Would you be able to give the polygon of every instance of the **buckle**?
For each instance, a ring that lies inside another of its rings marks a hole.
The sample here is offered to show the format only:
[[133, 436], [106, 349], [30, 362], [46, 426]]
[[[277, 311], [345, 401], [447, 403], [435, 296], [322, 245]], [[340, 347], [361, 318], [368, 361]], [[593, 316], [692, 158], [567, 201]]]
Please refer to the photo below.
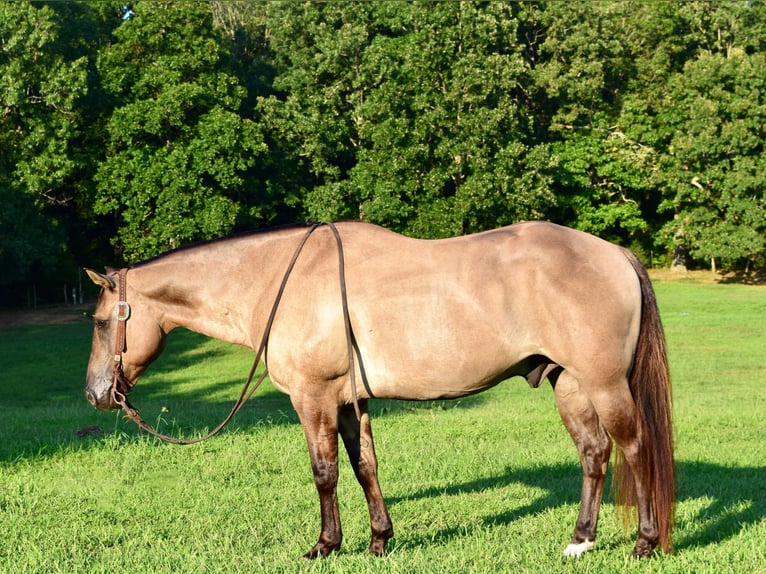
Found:
[[131, 311], [130, 306], [126, 301], [121, 301], [116, 304], [115, 310], [116, 312], [116, 317], [118, 321], [126, 321], [130, 316]]

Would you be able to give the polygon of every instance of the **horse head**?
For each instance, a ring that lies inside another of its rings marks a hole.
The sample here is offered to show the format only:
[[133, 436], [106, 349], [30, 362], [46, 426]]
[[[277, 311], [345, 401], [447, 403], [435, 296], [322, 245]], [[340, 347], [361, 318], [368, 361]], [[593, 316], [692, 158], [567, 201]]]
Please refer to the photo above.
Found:
[[[119, 409], [121, 405], [115, 400], [115, 390], [125, 395], [130, 391], [143, 371], [164, 349], [166, 335], [152, 312], [150, 301], [135, 290], [123, 285], [124, 298], [120, 296], [120, 273], [108, 267], [105, 275], [89, 269], [85, 270], [92, 282], [102, 288], [94, 314], [94, 328], [91, 352], [87, 370], [85, 393], [86, 399], [95, 407], [101, 410]], [[124, 345], [116, 343], [121, 328], [120, 323], [124, 324]]]

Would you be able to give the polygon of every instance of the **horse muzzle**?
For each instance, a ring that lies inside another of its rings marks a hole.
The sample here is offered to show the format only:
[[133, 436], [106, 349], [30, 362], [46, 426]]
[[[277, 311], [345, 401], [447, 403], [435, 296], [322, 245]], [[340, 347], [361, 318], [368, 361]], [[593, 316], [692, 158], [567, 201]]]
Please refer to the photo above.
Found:
[[96, 388], [88, 384], [85, 389], [85, 397], [88, 402], [97, 409], [105, 411], [118, 409], [122, 407], [116, 403], [112, 395], [111, 388], [110, 386]]
[[97, 409], [106, 411], [122, 408], [114, 402], [109, 394], [104, 397], [97, 397], [91, 390], [85, 389], [85, 397], [88, 402]]
[[98, 403], [96, 399], [96, 398], [91, 391], [86, 389], [85, 392], [85, 396], [87, 401], [92, 405], [97, 408], [98, 408]]

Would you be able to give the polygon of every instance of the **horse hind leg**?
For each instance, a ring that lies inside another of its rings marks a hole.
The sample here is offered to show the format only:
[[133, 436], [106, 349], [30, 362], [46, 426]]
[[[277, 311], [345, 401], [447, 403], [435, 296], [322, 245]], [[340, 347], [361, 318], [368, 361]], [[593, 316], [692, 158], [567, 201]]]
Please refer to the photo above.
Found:
[[620, 450], [615, 464], [613, 480], [616, 486], [616, 505], [626, 510], [633, 506], [637, 507], [638, 521], [638, 537], [632, 555], [638, 558], [649, 556], [661, 540], [657, 517], [654, 510], [652, 487], [649, 472], [652, 461], [646, 461], [642, 455], [641, 434], [638, 423], [636, 405], [625, 380], [625, 385], [615, 386], [611, 392], [594, 395], [593, 401], [602, 423]]
[[554, 392], [562, 421], [576, 444], [583, 468], [583, 478], [580, 509], [571, 542], [564, 551], [564, 556], [577, 557], [594, 547], [600, 507], [602, 500], [608, 463], [611, 451], [611, 441], [600, 421], [597, 413], [589, 398], [581, 389], [576, 379], [564, 371], [559, 376], [554, 386]]
[[[652, 502], [651, 485], [647, 478], [644, 466], [648, 464], [641, 456], [641, 440], [637, 425], [634, 419], [626, 420], [622, 424], [617, 425], [609, 431], [619, 448], [620, 454], [616, 460], [613, 480], [616, 485], [616, 504], [623, 509], [626, 515], [631, 507], [636, 506], [638, 517], [638, 536], [632, 555], [637, 558], [650, 556], [658, 544], [660, 539], [658, 523]], [[628, 520], [622, 521], [627, 524]]]
[[361, 414], [361, 420], [357, 419], [352, 405], [346, 405], [340, 409], [338, 418], [339, 430], [348, 454], [352, 466], [358, 481], [363, 489], [369, 510], [371, 527], [371, 540], [369, 548], [369, 552], [374, 555], [383, 555], [387, 541], [393, 537], [393, 526], [378, 482], [377, 463], [366, 399], [359, 402]]

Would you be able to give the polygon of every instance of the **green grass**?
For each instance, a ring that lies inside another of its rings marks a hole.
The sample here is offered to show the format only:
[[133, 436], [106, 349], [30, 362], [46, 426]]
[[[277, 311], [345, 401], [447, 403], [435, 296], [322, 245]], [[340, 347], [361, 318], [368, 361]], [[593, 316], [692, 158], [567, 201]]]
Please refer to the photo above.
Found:
[[[384, 401], [373, 403], [373, 423], [380, 462], [381, 483], [397, 532], [383, 560], [365, 555], [369, 531], [366, 504], [348, 464], [342, 463], [339, 494], [345, 537], [343, 551], [322, 561], [306, 562], [299, 557], [315, 542], [319, 527], [318, 503], [302, 433], [288, 399], [266, 384], [220, 436], [191, 448], [167, 445], [139, 434], [132, 424], [116, 414], [97, 412], [84, 401], [82, 388], [90, 344], [90, 323], [0, 330], [0, 572], [200, 572], [515, 572], [766, 572], [766, 364], [766, 288], [659, 281], [656, 286], [668, 338], [674, 386], [679, 501], [674, 554], [639, 562], [628, 559], [635, 537], [624, 538], [610, 502], [604, 504], [596, 550], [575, 561], [560, 557], [573, 528], [579, 501], [580, 471], [574, 447], [558, 418], [550, 388], [530, 389], [517, 378], [480, 395], [459, 401], [419, 404]], [[251, 361], [251, 352], [183, 332], [172, 334], [168, 348], [133, 393], [144, 417], [163, 431], [191, 435], [212, 427], [227, 413]], [[77, 438], [75, 430], [91, 425], [101, 426], [106, 436]]]

